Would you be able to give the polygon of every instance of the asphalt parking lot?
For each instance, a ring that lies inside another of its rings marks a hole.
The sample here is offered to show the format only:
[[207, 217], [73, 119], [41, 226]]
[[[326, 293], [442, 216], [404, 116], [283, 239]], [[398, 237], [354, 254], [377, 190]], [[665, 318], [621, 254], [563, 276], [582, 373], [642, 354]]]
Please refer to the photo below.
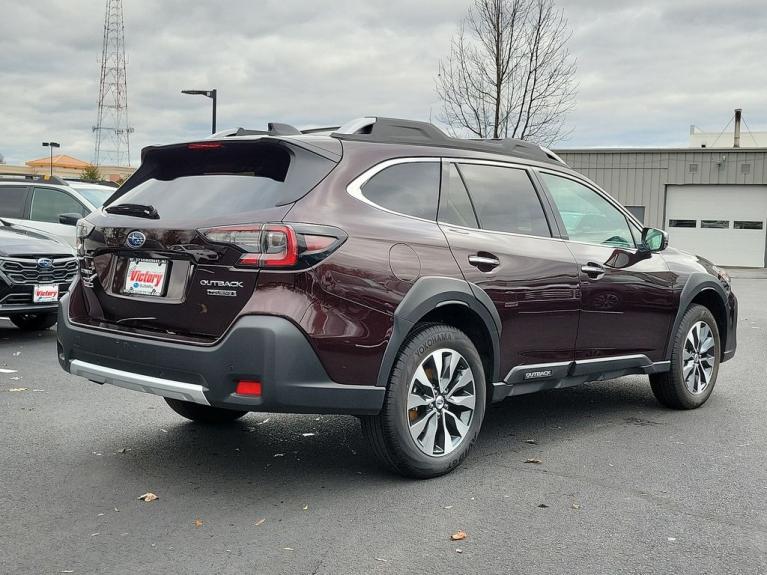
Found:
[[[358, 421], [352, 417], [251, 414], [227, 428], [201, 428], [176, 416], [160, 398], [87, 382], [61, 372], [55, 357], [55, 330], [27, 336], [0, 319], [0, 367], [16, 372], [0, 374], [0, 574], [89, 573], [624, 573], [767, 574], [767, 279], [735, 279], [740, 304], [739, 349], [735, 359], [721, 366], [716, 390], [707, 405], [694, 412], [675, 412], [658, 406], [643, 376], [513, 399], [490, 409], [477, 445], [465, 464], [448, 477], [427, 481], [404, 480], [380, 468], [361, 437]], [[151, 503], [136, 499], [148, 491], [160, 497]], [[450, 535], [462, 529], [468, 537], [451, 543]]]

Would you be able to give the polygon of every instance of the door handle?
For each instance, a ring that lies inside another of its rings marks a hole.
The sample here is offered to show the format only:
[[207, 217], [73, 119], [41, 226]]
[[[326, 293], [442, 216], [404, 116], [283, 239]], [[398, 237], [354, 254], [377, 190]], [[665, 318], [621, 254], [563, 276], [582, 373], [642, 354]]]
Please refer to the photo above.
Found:
[[605, 274], [605, 268], [598, 264], [591, 262], [589, 262], [581, 267], [581, 271], [593, 279], [597, 279]]
[[501, 264], [498, 258], [489, 254], [485, 256], [475, 255], [468, 256], [468, 260], [470, 264], [480, 268], [494, 268]]

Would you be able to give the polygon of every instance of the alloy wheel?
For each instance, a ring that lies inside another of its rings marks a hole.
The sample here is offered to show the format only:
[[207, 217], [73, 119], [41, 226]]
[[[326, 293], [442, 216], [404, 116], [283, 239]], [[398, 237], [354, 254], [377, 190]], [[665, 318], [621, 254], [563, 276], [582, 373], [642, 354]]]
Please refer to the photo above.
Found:
[[463, 356], [455, 350], [447, 349], [440, 349], [433, 352], [421, 362], [411, 380], [407, 403], [407, 417], [411, 437], [418, 448], [427, 455], [435, 457], [445, 456], [451, 453], [463, 442], [471, 427], [476, 405], [476, 393], [474, 377], [471, 367]]
[[682, 378], [688, 390], [693, 394], [702, 394], [711, 382], [716, 362], [716, 344], [712, 330], [706, 322], [699, 321], [692, 326], [686, 337], [682, 355], [682, 363], [683, 369]]

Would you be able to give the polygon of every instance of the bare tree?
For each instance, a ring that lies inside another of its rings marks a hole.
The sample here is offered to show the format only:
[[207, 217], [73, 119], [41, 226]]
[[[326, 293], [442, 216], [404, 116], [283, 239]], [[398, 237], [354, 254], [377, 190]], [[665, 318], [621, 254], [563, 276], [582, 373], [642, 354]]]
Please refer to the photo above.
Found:
[[566, 47], [571, 35], [563, 12], [555, 7], [553, 0], [474, 0], [458, 33], [453, 39], [449, 57], [440, 63], [437, 81], [437, 91], [443, 103], [442, 120], [448, 124], [453, 133], [464, 132], [480, 138], [497, 138], [512, 137], [531, 140], [548, 145], [565, 138], [564, 118], [574, 105], [576, 63]]

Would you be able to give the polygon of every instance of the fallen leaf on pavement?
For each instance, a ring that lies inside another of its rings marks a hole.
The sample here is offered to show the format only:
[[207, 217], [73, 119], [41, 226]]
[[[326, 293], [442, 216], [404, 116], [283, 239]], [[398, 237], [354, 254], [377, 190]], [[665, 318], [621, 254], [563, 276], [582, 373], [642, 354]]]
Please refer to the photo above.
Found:
[[542, 462], [541, 460], [533, 458], [530, 458], [526, 459], [525, 463], [536, 464], [541, 464]]
[[203, 522], [202, 520], [198, 518], [193, 521], [195, 528], [198, 528], [203, 526]]
[[264, 523], [266, 519], [264, 518], [262, 518], [255, 522], [255, 526], [259, 526], [263, 524]]
[[146, 502], [151, 502], [156, 500], [160, 498], [155, 494], [150, 492], [148, 492], [138, 497], [139, 500], [142, 500]]
[[467, 536], [467, 534], [463, 531], [459, 531], [455, 533], [453, 533], [449, 538], [453, 541], [464, 540]]

